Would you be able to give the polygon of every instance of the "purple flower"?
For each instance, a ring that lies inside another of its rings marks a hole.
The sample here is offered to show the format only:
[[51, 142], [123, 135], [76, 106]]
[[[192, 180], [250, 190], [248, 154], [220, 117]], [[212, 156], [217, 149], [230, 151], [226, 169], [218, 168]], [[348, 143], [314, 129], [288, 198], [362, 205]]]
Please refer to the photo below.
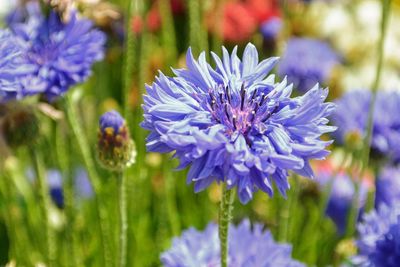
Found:
[[[49, 191], [50, 196], [54, 204], [60, 209], [64, 208], [64, 201], [63, 182], [64, 184], [62, 173], [57, 169], [48, 169], [46, 173]], [[88, 177], [87, 171], [80, 167], [74, 170], [74, 177], [73, 175], [74, 183], [74, 190], [76, 194], [77, 199], [87, 199], [93, 196], [93, 190]], [[28, 180], [33, 183], [37, 180], [33, 169], [28, 169], [26, 173]]]
[[[355, 194], [355, 182], [345, 172], [341, 171], [335, 175], [333, 167], [328, 164], [320, 164], [317, 169], [316, 180], [322, 188], [323, 191], [330, 190], [329, 194], [329, 198], [325, 212], [328, 217], [332, 219], [336, 226], [339, 234], [344, 234], [347, 224], [348, 216]], [[366, 201], [369, 187], [367, 179], [363, 179], [360, 183], [359, 194], [359, 208], [358, 212], [360, 216]]]
[[[230, 226], [229, 239], [228, 265], [234, 267], [273, 267], [277, 266], [284, 267], [301, 267], [305, 265], [291, 258], [291, 246], [287, 244], [280, 244], [275, 242], [269, 231], [263, 231], [263, 227], [259, 224], [255, 224], [252, 230], [249, 220], [244, 220], [239, 226]], [[174, 238], [172, 247], [161, 255], [161, 261], [165, 267], [215, 267], [220, 266], [220, 253], [218, 237], [218, 226], [211, 222], [204, 231], [200, 232], [193, 228], [191, 228], [183, 232], [182, 236], [178, 238]]]
[[246, 204], [253, 196], [258, 188], [272, 196], [274, 180], [282, 196], [290, 186], [287, 180], [288, 170], [292, 170], [303, 176], [312, 177], [313, 173], [308, 159], [322, 159], [330, 153], [324, 148], [332, 142], [320, 140], [320, 135], [336, 129], [327, 125], [327, 116], [334, 110], [334, 103], [323, 103], [329, 91], [316, 86], [303, 96], [291, 99], [292, 86], [285, 81], [275, 83], [273, 75], [266, 77], [277, 61], [277, 58], [269, 58], [259, 63], [257, 49], [251, 44], [247, 44], [242, 61], [236, 56], [236, 47], [231, 54], [224, 48], [222, 61], [216, 54], [212, 53], [216, 66], [215, 70], [206, 62], [205, 53], [201, 53], [198, 62], [194, 59], [190, 48], [187, 54], [187, 69], [173, 70], [177, 77], [166, 77], [162, 72], [153, 84], [147, 87], [148, 95], [144, 96], [144, 121], [141, 126], [151, 131], [147, 139], [147, 151], [167, 153], [175, 150], [175, 157], [181, 159], [179, 169], [191, 165], [187, 179], [188, 183], [194, 182], [195, 193], [203, 190], [213, 182], [226, 182], [229, 188], [237, 187], [238, 194], [241, 202]]
[[16, 91], [25, 91], [20, 81], [23, 77], [30, 74], [36, 68], [27, 62], [24, 57], [24, 53], [26, 52], [26, 45], [20, 39], [15, 37], [9, 30], [0, 30], [0, 101], [6, 98], [11, 94]]
[[11, 23], [10, 27], [13, 31], [15, 35], [25, 42], [26, 49], [22, 55], [24, 60], [34, 67], [29, 74], [20, 79], [20, 88], [14, 88], [11, 90], [0, 89], [5, 99], [15, 98], [19, 99], [30, 95], [43, 94], [50, 100], [55, 98], [63, 94], [73, 85], [84, 82], [90, 76], [93, 63], [102, 59], [104, 54], [105, 35], [101, 32], [92, 28], [92, 23], [86, 19], [77, 18], [76, 14], [72, 14], [70, 21], [67, 23], [63, 23], [55, 12], [50, 12], [49, 16], [46, 17], [31, 7], [27, 21]]
[[[400, 111], [400, 93], [395, 91], [378, 91], [375, 107], [372, 134], [372, 148], [376, 151], [395, 161], [400, 159], [400, 130], [400, 117], [391, 115], [392, 114], [398, 114]], [[335, 135], [339, 142], [344, 143], [346, 136], [352, 133], [357, 133], [365, 138], [365, 131], [367, 123], [371, 92], [368, 90], [354, 90], [346, 93], [337, 102], [338, 107], [332, 117], [332, 121], [338, 128]]]
[[75, 169], [74, 176], [74, 185], [76, 192], [77, 197], [82, 198], [86, 198], [84, 199], [91, 198], [94, 194], [94, 192], [91, 184], [89, 179], [87, 171], [83, 168], [79, 167]]
[[274, 17], [261, 24], [261, 26], [260, 30], [265, 40], [275, 40], [277, 37], [283, 26], [283, 24], [282, 19], [278, 17]]
[[49, 192], [54, 204], [60, 209], [64, 207], [63, 181], [62, 176], [62, 175], [59, 170], [53, 169], [51, 169], [47, 171], [47, 177], [49, 189]]
[[379, 207], [383, 204], [390, 206], [394, 205], [396, 202], [400, 202], [400, 169], [397, 167], [393, 167], [389, 166], [382, 169], [376, 180], [376, 190], [375, 203], [375, 207]]
[[398, 204], [391, 207], [384, 205], [364, 216], [364, 221], [358, 225], [359, 239], [357, 245], [360, 253], [352, 259], [353, 263], [357, 266], [373, 267], [377, 266], [382, 267], [397, 267], [400, 261], [400, 206]]
[[304, 38], [291, 38], [288, 42], [283, 56], [278, 68], [278, 73], [281, 77], [287, 75], [289, 82], [293, 83], [295, 88], [304, 93], [317, 83], [325, 84], [330, 77], [334, 66], [338, 64], [340, 61], [339, 57], [336, 52], [332, 49], [328, 43], [316, 39]]

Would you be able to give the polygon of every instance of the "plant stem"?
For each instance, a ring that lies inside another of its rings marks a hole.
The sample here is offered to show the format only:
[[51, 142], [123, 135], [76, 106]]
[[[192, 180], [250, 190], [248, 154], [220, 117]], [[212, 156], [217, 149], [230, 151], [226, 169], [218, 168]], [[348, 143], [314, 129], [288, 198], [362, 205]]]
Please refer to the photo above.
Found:
[[51, 228], [50, 221], [50, 217], [49, 213], [51, 208], [51, 200], [49, 195], [49, 191], [46, 174], [43, 166], [43, 162], [40, 150], [33, 147], [29, 147], [30, 156], [33, 164], [38, 184], [39, 189], [40, 203], [41, 212], [45, 222], [45, 226], [44, 224], [46, 235], [45, 233], [46, 245], [45, 255], [47, 258], [48, 266], [56, 266], [56, 251], [57, 253], [55, 238], [53, 230]]
[[[175, 236], [179, 235], [180, 229], [181, 229], [179, 217], [179, 214], [177, 210], [176, 201], [176, 196], [174, 178], [171, 172], [172, 167], [170, 161], [168, 164], [164, 164], [164, 168], [163, 171], [165, 175], [165, 198], [166, 203], [169, 222], [171, 229], [172, 235]], [[166, 157], [165, 160], [167, 160]]]
[[234, 190], [228, 190], [227, 185], [224, 183], [222, 187], [222, 194], [219, 212], [219, 237], [220, 241], [221, 259], [221, 267], [227, 267], [228, 249], [228, 241], [229, 225], [232, 218], [232, 214], [234, 197]]
[[171, 5], [169, 0], [160, 0], [159, 3], [159, 9], [163, 23], [162, 24], [162, 33], [161, 31], [162, 37], [163, 45], [166, 49], [165, 48], [165, 53], [167, 53], [167, 64], [173, 64], [176, 59], [178, 52], [177, 53], [176, 38], [174, 24], [174, 22], [171, 9]]
[[120, 227], [120, 252], [119, 257], [120, 255], [119, 266], [121, 267], [125, 267], [126, 265], [127, 249], [127, 235], [128, 231], [127, 212], [127, 201], [126, 182], [126, 178], [124, 174], [124, 172], [120, 172], [118, 176], [119, 194], [118, 199], [119, 197], [119, 205]]
[[84, 164], [88, 173], [90, 181], [93, 187], [94, 191], [94, 200], [95, 202], [97, 219], [99, 224], [100, 232], [101, 253], [104, 266], [111, 266], [110, 244], [110, 240], [109, 230], [106, 213], [100, 202], [101, 185], [100, 182], [89, 147], [88, 141], [84, 132], [78, 120], [78, 115], [72, 102], [70, 96], [66, 95], [64, 99], [65, 99], [65, 104], [64, 106], [67, 119], [70, 126], [74, 135], [83, 158]]
[[189, 22], [189, 44], [192, 48], [194, 55], [198, 54], [202, 50], [207, 51], [207, 37], [205, 33], [204, 35], [202, 24], [202, 17], [201, 15], [202, 11], [201, 0], [188, 0]]
[[135, 37], [133, 32], [131, 28], [132, 23], [132, 19], [136, 13], [137, 4], [135, 0], [131, 0], [129, 3], [127, 15], [127, 21], [125, 29], [126, 29], [125, 54], [123, 68], [123, 72], [124, 76], [123, 79], [124, 85], [123, 89], [124, 113], [123, 113], [125, 118], [128, 118], [129, 114], [129, 103], [130, 95], [132, 87], [132, 78], [135, 58], [134, 57], [136, 44], [135, 41]]
[[[365, 141], [364, 142], [364, 146], [362, 150], [362, 163], [359, 180], [358, 182], [361, 182], [361, 180], [369, 163], [369, 157], [370, 155], [373, 125], [373, 121], [377, 92], [379, 87], [382, 69], [383, 67], [383, 60], [385, 39], [391, 4], [391, 0], [382, 0], [382, 8], [380, 30], [380, 38], [379, 38], [377, 51], [378, 55], [378, 62], [377, 62], [375, 79], [372, 86], [371, 91], [372, 91], [370, 103], [369, 108], [367, 124]], [[347, 226], [346, 236], [352, 236], [355, 230], [355, 226], [357, 219], [358, 215], [359, 201], [359, 196], [360, 192], [358, 183], [356, 186], [356, 190], [349, 216], [348, 227]]]
[[69, 139], [68, 137], [63, 135], [62, 126], [61, 122], [58, 122], [54, 127], [54, 141], [56, 150], [57, 160], [61, 170], [64, 177], [63, 188], [65, 208], [67, 236], [68, 241], [66, 245], [67, 249], [68, 261], [68, 266], [82, 266], [81, 258], [78, 252], [77, 245], [77, 239], [75, 229], [75, 220], [74, 197], [74, 180], [72, 177], [72, 172], [68, 170], [71, 168], [70, 163], [69, 152], [67, 148], [68, 145], [64, 138]]

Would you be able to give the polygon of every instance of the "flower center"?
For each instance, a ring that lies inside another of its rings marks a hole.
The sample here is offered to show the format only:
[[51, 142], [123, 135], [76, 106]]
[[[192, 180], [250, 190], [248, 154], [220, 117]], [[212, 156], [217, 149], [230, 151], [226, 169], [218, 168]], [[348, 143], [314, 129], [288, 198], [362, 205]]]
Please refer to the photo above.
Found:
[[268, 86], [262, 90], [258, 89], [254, 89], [248, 92], [243, 83], [240, 90], [233, 90], [227, 86], [223, 87], [220, 86], [216, 89], [209, 91], [208, 101], [210, 110], [211, 113], [216, 122], [225, 125], [228, 129], [227, 133], [231, 135], [235, 132], [239, 132], [245, 136], [256, 126], [267, 121], [278, 109], [279, 105], [272, 97], [277, 91], [274, 91], [272, 86]]

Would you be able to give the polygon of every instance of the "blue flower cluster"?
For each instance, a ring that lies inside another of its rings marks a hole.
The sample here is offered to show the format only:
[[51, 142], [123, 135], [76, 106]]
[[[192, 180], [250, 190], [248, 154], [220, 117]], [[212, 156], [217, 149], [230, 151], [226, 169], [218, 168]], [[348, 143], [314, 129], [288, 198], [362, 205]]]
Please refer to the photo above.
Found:
[[332, 49], [328, 43], [316, 39], [304, 38], [291, 38], [288, 42], [280, 63], [278, 67], [278, 74], [282, 77], [287, 75], [289, 82], [293, 83], [295, 88], [304, 93], [318, 83], [325, 84], [332, 74], [333, 68], [340, 63], [340, 58], [336, 52]]
[[[346, 229], [349, 214], [355, 193], [355, 182], [344, 172], [339, 172], [335, 175], [333, 167], [318, 166], [316, 172], [316, 180], [322, 188], [322, 190], [330, 190], [328, 203], [325, 211], [327, 216], [332, 219], [336, 226], [339, 234], [344, 234]], [[358, 210], [360, 217], [367, 198], [368, 189], [369, 189], [367, 180], [363, 179], [359, 184], [360, 187], [358, 204], [359, 204]], [[320, 165], [326, 165], [325, 163]]]
[[[372, 149], [383, 154], [393, 161], [398, 161], [400, 158], [400, 129], [400, 117], [390, 115], [400, 113], [400, 93], [395, 91], [378, 91], [375, 107], [372, 134]], [[338, 128], [334, 135], [340, 143], [344, 143], [346, 136], [353, 133], [357, 133], [363, 137], [365, 136], [371, 93], [369, 90], [355, 90], [345, 93], [337, 102], [338, 107], [332, 117], [332, 121]]]
[[[9, 77], [0, 74], [0, 100], [19, 99], [30, 95], [41, 94], [51, 100], [65, 93], [71, 86], [85, 81], [91, 73], [91, 67], [93, 63], [102, 59], [104, 55], [105, 34], [93, 28], [91, 21], [82, 18], [78, 18], [76, 14], [72, 14], [70, 21], [66, 23], [62, 22], [58, 14], [53, 11], [46, 17], [38, 9], [33, 7], [29, 9], [28, 18], [21, 22], [13, 22], [9, 25], [12, 33], [11, 35], [8, 30], [0, 30], [1, 41], [0, 50], [0, 66], [1, 72], [8, 71]], [[16, 56], [11, 56], [11, 52]]]
[[[305, 265], [291, 258], [291, 246], [287, 244], [277, 244], [269, 231], [263, 231], [262, 225], [258, 224], [253, 225], [252, 229], [249, 221], [245, 220], [237, 226], [230, 226], [229, 239], [228, 265], [236, 267], [301, 267]], [[220, 266], [220, 251], [218, 239], [218, 226], [211, 222], [204, 231], [200, 232], [195, 229], [191, 228], [187, 230], [178, 238], [174, 238], [172, 247], [161, 255], [161, 261], [165, 267], [197, 267], [201, 266], [216, 267]]]
[[400, 202], [400, 167], [387, 166], [381, 170], [376, 180], [376, 188], [375, 203], [375, 207], [378, 207], [384, 204], [388, 206], [392, 206], [399, 202]]
[[196, 61], [190, 49], [187, 54], [187, 69], [173, 70], [177, 77], [166, 77], [162, 72], [153, 84], [147, 87], [147, 94], [144, 98], [144, 121], [141, 126], [151, 132], [147, 139], [147, 147], [148, 151], [165, 153], [175, 151], [175, 155], [181, 162], [179, 169], [191, 165], [187, 179], [187, 183], [194, 182], [196, 192], [203, 190], [214, 181], [227, 183], [229, 189], [236, 186], [240, 201], [246, 204], [252, 197], [258, 188], [272, 196], [274, 180], [282, 196], [290, 188], [287, 180], [288, 170], [292, 170], [303, 176], [312, 177], [313, 172], [309, 164], [309, 159], [323, 159], [330, 153], [325, 148], [332, 142], [319, 140], [322, 134], [334, 131], [336, 127], [328, 126], [328, 117], [334, 109], [335, 105], [331, 103], [324, 103], [329, 90], [315, 86], [302, 96], [291, 98], [292, 86], [287, 84], [286, 79], [281, 82], [275, 82], [273, 75], [266, 77], [277, 61], [277, 58], [270, 58], [259, 62], [257, 50], [253, 44], [247, 44], [241, 61], [238, 56], [236, 47], [231, 54], [224, 48], [222, 60], [214, 52], [212, 55], [216, 65], [215, 69], [208, 65], [204, 51]]
[[357, 242], [357, 245], [360, 253], [352, 259], [353, 263], [357, 266], [373, 267], [377, 266], [382, 267], [395, 267], [399, 266], [400, 258], [400, 206], [398, 204], [391, 207], [382, 204], [378, 209], [371, 212], [364, 217], [364, 221], [358, 226], [358, 230], [360, 238]]

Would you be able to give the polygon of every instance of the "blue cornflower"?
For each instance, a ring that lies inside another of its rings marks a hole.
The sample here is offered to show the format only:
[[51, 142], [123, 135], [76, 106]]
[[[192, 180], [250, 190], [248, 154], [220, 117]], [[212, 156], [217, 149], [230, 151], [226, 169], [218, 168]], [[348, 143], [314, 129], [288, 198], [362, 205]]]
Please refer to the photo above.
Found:
[[49, 189], [49, 193], [54, 204], [59, 208], [63, 208], [64, 206], [63, 182], [62, 175], [59, 170], [53, 169], [51, 169], [47, 171], [47, 177]]
[[340, 61], [338, 54], [332, 49], [328, 43], [320, 40], [307, 38], [291, 38], [288, 42], [280, 63], [278, 66], [278, 73], [281, 77], [287, 75], [288, 81], [294, 84], [295, 88], [304, 93], [317, 83], [325, 84], [329, 79], [333, 69]]
[[46, 17], [40, 13], [31, 11], [26, 22], [17, 23], [13, 23], [9, 26], [13, 31], [15, 35], [25, 42], [26, 50], [22, 55], [24, 60], [34, 67], [33, 71], [23, 77], [20, 81], [22, 88], [14, 88], [11, 90], [0, 89], [5, 99], [16, 98], [22, 98], [26, 96], [42, 93], [50, 100], [63, 94], [73, 85], [84, 82], [91, 73], [91, 68], [93, 63], [102, 59], [104, 54], [105, 35], [100, 31], [93, 29], [91, 21], [82, 18], [78, 18], [74, 12], [71, 16], [71, 19], [66, 23], [62, 22], [59, 16], [53, 11]]
[[286, 80], [276, 83], [273, 75], [266, 77], [277, 61], [277, 58], [269, 58], [259, 63], [257, 51], [253, 44], [248, 44], [245, 49], [242, 62], [236, 54], [236, 47], [230, 56], [224, 47], [222, 61], [216, 54], [212, 53], [216, 66], [215, 70], [206, 62], [205, 53], [201, 53], [199, 60], [195, 60], [189, 48], [187, 55], [187, 69], [173, 70], [177, 77], [167, 77], [161, 73], [152, 86], [146, 86], [148, 95], [144, 96], [144, 121], [141, 126], [151, 131], [147, 139], [147, 151], [164, 153], [175, 151], [175, 157], [181, 159], [179, 169], [191, 165], [187, 179], [187, 183], [194, 182], [196, 192], [203, 190], [214, 181], [227, 183], [229, 189], [236, 186], [241, 203], [247, 203], [258, 188], [272, 196], [274, 180], [281, 194], [284, 195], [289, 186], [287, 179], [289, 169], [308, 177], [312, 177], [313, 173], [308, 159], [322, 159], [330, 153], [324, 148], [332, 142], [319, 140], [320, 135], [336, 129], [327, 125], [327, 116], [334, 110], [334, 104], [324, 102], [329, 91], [316, 86], [303, 96], [291, 98], [292, 86], [287, 84]]
[[398, 267], [400, 260], [400, 208], [399, 203], [390, 207], [384, 205], [364, 216], [364, 221], [358, 225], [359, 239], [357, 243], [359, 251], [359, 255], [355, 256], [352, 260], [356, 266], [371, 267]]
[[[344, 171], [335, 172], [332, 165], [323, 163], [318, 165], [316, 171], [316, 180], [322, 188], [322, 190], [330, 190], [329, 197], [325, 213], [335, 224], [339, 234], [344, 234], [347, 225], [348, 215], [352, 205], [355, 194], [355, 182]], [[365, 177], [359, 184], [359, 199], [358, 203], [359, 205], [358, 214], [361, 216], [363, 209], [365, 205], [369, 188], [369, 181]]]
[[261, 24], [260, 29], [260, 31], [262, 35], [265, 40], [270, 40], [274, 41], [275, 40], [282, 29], [283, 25], [282, 19], [278, 17], [274, 17]]
[[[48, 184], [49, 194], [54, 205], [61, 209], [64, 208], [65, 202], [64, 203], [63, 180], [63, 176], [59, 169], [48, 169], [46, 173], [47, 180]], [[93, 190], [88, 177], [87, 171], [80, 167], [74, 170], [74, 177], [73, 175], [74, 183], [74, 190], [78, 199], [87, 199], [93, 196]], [[28, 169], [26, 173], [28, 180], [33, 183], [37, 180], [34, 172], [32, 169]]]
[[[391, 115], [400, 113], [400, 93], [395, 91], [378, 91], [375, 107], [372, 134], [372, 149], [394, 161], [400, 160], [400, 131], [400, 117]], [[362, 137], [365, 137], [371, 94], [370, 90], [356, 90], [345, 93], [337, 102], [338, 107], [332, 117], [332, 121], [339, 128], [334, 135], [340, 143], [344, 143], [348, 135], [356, 133]]]
[[[244, 220], [239, 226], [230, 226], [229, 239], [228, 265], [234, 267], [301, 267], [305, 265], [291, 258], [291, 246], [287, 244], [280, 244], [275, 242], [272, 235], [269, 231], [263, 231], [263, 226], [259, 224], [255, 224], [252, 230], [249, 220]], [[182, 236], [178, 238], [174, 238], [172, 247], [161, 255], [161, 261], [165, 267], [178, 267], [182, 266], [189, 267], [215, 267], [220, 266], [220, 253], [218, 237], [218, 227], [215, 223], [210, 223], [205, 230], [201, 232], [191, 228], [183, 232]]]
[[90, 182], [89, 177], [87, 172], [84, 168], [80, 167], [79, 167], [75, 169], [74, 176], [74, 186], [76, 193], [77, 197], [84, 198], [91, 198], [94, 194], [93, 188]]
[[400, 202], [400, 168], [388, 166], [381, 170], [376, 180], [376, 188], [375, 203], [375, 207], [378, 207], [383, 204], [390, 206], [394, 205], [395, 203]]
[[27, 48], [26, 44], [21, 40], [13, 35], [9, 30], [0, 30], [0, 101], [5, 98], [9, 95], [17, 91], [25, 91], [24, 85], [28, 85], [20, 81], [23, 77], [31, 73], [35, 70], [35, 66], [31, 64], [24, 58]]

